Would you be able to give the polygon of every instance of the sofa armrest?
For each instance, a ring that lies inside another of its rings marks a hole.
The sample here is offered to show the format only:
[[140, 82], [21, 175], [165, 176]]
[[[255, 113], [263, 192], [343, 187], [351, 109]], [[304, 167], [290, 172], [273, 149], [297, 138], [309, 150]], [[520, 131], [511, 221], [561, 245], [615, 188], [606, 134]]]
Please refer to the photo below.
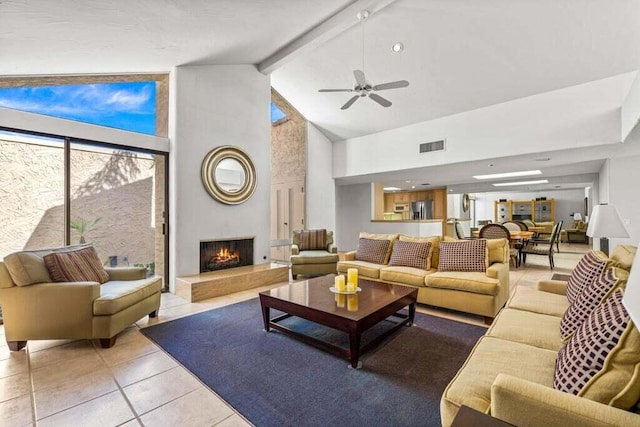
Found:
[[345, 253], [344, 254], [344, 260], [347, 261], [355, 261], [356, 251], [350, 251]]
[[136, 280], [145, 279], [147, 276], [147, 271], [145, 267], [120, 267], [116, 268], [105, 268], [109, 276], [109, 280], [122, 281]]
[[299, 246], [295, 244], [292, 244], [291, 247], [291, 255], [299, 255]]
[[537, 282], [537, 289], [545, 292], [552, 293], [560, 295], [566, 295], [567, 281], [555, 280], [548, 279], [550, 280], [541, 280]]
[[609, 425], [624, 426], [640, 425], [640, 415], [609, 406], [548, 387], [505, 374], [499, 374], [494, 381], [491, 388], [491, 415], [504, 421], [521, 427], [532, 426], [578, 426], [585, 427]]
[[330, 253], [336, 254], [338, 253], [338, 249], [336, 245], [334, 244], [330, 244], [329, 246], [328, 244], [327, 251]]

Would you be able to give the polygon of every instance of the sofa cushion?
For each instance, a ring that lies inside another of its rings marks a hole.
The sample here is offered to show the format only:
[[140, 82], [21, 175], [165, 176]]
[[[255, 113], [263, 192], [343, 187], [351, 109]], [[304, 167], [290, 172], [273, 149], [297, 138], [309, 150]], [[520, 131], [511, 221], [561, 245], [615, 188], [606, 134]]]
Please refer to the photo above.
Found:
[[53, 252], [47, 249], [42, 251], [26, 251], [14, 253], [6, 256], [4, 260], [6, 267], [14, 282], [18, 286], [26, 286], [39, 283], [52, 282], [45, 265], [42, 256]]
[[511, 375], [552, 388], [554, 364], [558, 352], [539, 348], [520, 343], [484, 336], [478, 342], [462, 367], [443, 393], [441, 404], [441, 410], [444, 419], [452, 419], [453, 415], [462, 404], [484, 413], [488, 412], [491, 404], [491, 387], [497, 375], [502, 373]]
[[560, 332], [563, 340], [567, 341], [580, 325], [605, 298], [610, 293], [613, 288], [621, 286], [626, 283], [628, 276], [628, 272], [624, 270], [613, 267], [607, 269], [604, 273], [597, 277], [595, 281], [584, 289], [576, 298], [574, 302], [568, 307], [561, 320], [560, 327]]
[[485, 272], [487, 267], [487, 257], [486, 240], [482, 239], [473, 239], [475, 240], [444, 241], [440, 243], [440, 257], [438, 267], [438, 271], [480, 271]]
[[333, 263], [337, 263], [339, 259], [339, 254], [330, 253], [325, 250], [308, 250], [303, 253], [305, 254], [297, 255], [292, 255], [290, 258], [290, 262], [297, 265], [300, 264], [314, 264]]
[[363, 238], [375, 240], [387, 240], [390, 242], [387, 251], [385, 258], [382, 264], [387, 264], [392, 250], [393, 244], [398, 238], [399, 234], [372, 234], [370, 233], [362, 232], [359, 234], [359, 238]]
[[414, 242], [398, 241], [394, 243], [391, 256], [389, 262], [389, 266], [399, 266], [414, 267], [419, 269], [428, 270], [428, 258], [431, 251], [431, 242]]
[[93, 301], [93, 314], [97, 316], [102, 315], [111, 315], [119, 312], [157, 293], [161, 292], [162, 284], [162, 280], [159, 276], [145, 279], [126, 281], [110, 281], [104, 284], [100, 288], [100, 297]]
[[500, 279], [488, 277], [484, 272], [445, 272], [439, 271], [435, 273], [427, 275], [425, 280], [426, 286], [434, 288], [449, 289], [488, 295], [498, 295], [500, 287]]
[[339, 261], [337, 265], [337, 269], [339, 273], [347, 273], [348, 268], [357, 268], [359, 276], [369, 278], [376, 279], [380, 279], [380, 269], [385, 266], [382, 264], [372, 263], [364, 261], [353, 260], [351, 261]]
[[613, 294], [592, 312], [558, 354], [554, 379], [554, 388], [622, 409], [629, 409], [637, 402], [640, 395], [640, 336], [622, 303], [623, 293], [622, 289], [616, 289]]
[[435, 270], [428, 271], [423, 269], [403, 266], [391, 266], [387, 267], [380, 268], [380, 280], [387, 282], [393, 282], [417, 286], [425, 286], [425, 276], [431, 272], [435, 272]]
[[593, 283], [598, 276], [603, 272], [609, 262], [610, 262], [604, 253], [591, 250], [583, 256], [573, 271], [568, 280], [566, 296], [570, 304], [574, 302], [577, 297], [583, 290], [586, 287]]
[[[511, 341], [519, 342], [525, 344], [554, 351], [559, 351], [565, 343], [561, 341], [559, 324], [561, 319], [559, 317], [515, 309], [505, 308], [498, 315], [492, 324], [486, 335]], [[535, 325], [535, 330], [532, 329], [532, 325]]]
[[420, 242], [424, 243], [428, 242], [431, 243], [430, 252], [427, 263], [427, 270], [437, 267], [439, 262], [439, 252], [440, 254], [439, 245], [440, 241], [442, 240], [440, 236], [417, 237], [400, 234], [398, 240], [406, 242]]
[[359, 239], [358, 247], [355, 258], [360, 261], [364, 261], [379, 264], [386, 264], [387, 258], [387, 251], [391, 242], [388, 240], [382, 240], [363, 238]]
[[610, 257], [613, 261], [614, 265], [625, 270], [630, 271], [634, 259], [637, 251], [637, 247], [632, 245], [616, 245]]
[[300, 251], [315, 250], [326, 250], [327, 246], [327, 234], [326, 229], [315, 229], [313, 230], [303, 230], [299, 232], [299, 242], [298, 246]]
[[51, 278], [55, 282], [70, 282], [91, 281], [103, 284], [109, 280], [109, 276], [102, 265], [94, 248], [92, 247], [85, 247], [79, 249], [48, 254], [43, 257], [44, 262]]
[[569, 305], [566, 297], [562, 295], [546, 292], [522, 286], [518, 286], [505, 306], [510, 308], [555, 316], [562, 317]]
[[502, 238], [500, 239], [486, 239], [487, 244], [488, 260], [489, 265], [497, 262], [500, 263], [505, 263], [509, 262], [510, 251], [509, 242], [507, 239]]

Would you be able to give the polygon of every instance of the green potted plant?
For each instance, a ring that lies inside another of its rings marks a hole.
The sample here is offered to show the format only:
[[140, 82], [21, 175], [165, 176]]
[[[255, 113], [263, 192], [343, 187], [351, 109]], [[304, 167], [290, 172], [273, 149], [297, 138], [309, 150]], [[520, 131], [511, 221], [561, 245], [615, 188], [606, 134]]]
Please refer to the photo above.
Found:
[[70, 228], [74, 230], [78, 233], [79, 237], [79, 244], [83, 244], [86, 243], [85, 236], [88, 232], [94, 230], [101, 219], [101, 217], [96, 218], [92, 220], [88, 221], [81, 217], [79, 217], [70, 222]]

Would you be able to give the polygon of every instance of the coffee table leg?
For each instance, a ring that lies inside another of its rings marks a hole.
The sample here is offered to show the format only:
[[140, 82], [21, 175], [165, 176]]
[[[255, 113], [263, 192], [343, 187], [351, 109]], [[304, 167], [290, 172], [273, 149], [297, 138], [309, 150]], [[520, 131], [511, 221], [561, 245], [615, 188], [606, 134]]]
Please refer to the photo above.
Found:
[[349, 333], [350, 353], [350, 367], [354, 369], [358, 369], [362, 367], [362, 362], [359, 362], [360, 340], [360, 334], [356, 332]]
[[407, 325], [408, 326], [412, 326], [414, 321], [416, 309], [416, 304], [415, 302], [409, 305], [409, 321]]
[[262, 305], [262, 312], [263, 316], [264, 330], [269, 333], [270, 327], [269, 325], [270, 321], [270, 310], [268, 306], [264, 305]]

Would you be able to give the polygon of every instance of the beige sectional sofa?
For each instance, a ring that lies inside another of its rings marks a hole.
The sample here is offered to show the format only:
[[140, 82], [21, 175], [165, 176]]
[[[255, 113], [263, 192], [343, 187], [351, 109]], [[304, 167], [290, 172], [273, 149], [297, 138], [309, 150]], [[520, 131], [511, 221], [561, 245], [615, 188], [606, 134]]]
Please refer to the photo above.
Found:
[[[601, 426], [605, 425], [626, 426], [640, 426], [640, 415], [586, 398], [554, 389], [554, 373], [559, 350], [565, 345], [561, 338], [560, 326], [562, 317], [569, 305], [566, 295], [567, 282], [551, 280], [539, 281], [537, 288], [518, 286], [486, 334], [478, 342], [462, 367], [444, 391], [441, 401], [442, 426], [450, 426], [462, 404], [518, 426]], [[611, 267], [623, 283], [628, 275], [636, 249], [632, 246], [621, 245], [616, 248], [610, 259]]]
[[100, 339], [102, 347], [111, 347], [115, 342], [117, 334], [144, 316], [155, 317], [159, 308], [162, 285], [162, 279], [158, 277], [146, 278], [146, 268], [121, 268], [105, 269], [109, 279], [104, 283], [93, 281], [54, 282], [44, 262], [44, 256], [54, 253], [69, 252], [87, 247], [80, 246], [31, 251], [23, 251], [8, 255], [0, 265], [0, 301], [3, 311], [4, 328], [7, 342], [11, 350], [21, 350], [28, 340], [57, 339]]
[[[360, 276], [372, 280], [395, 284], [414, 286], [418, 288], [418, 302], [430, 305], [475, 314], [485, 317], [485, 322], [490, 323], [507, 301], [509, 293], [509, 248], [507, 239], [487, 239], [487, 265], [486, 272], [456, 271], [438, 271], [441, 236], [416, 237], [399, 234], [378, 234], [360, 233], [360, 238], [389, 240], [391, 244], [384, 263], [378, 263], [356, 260], [356, 251], [345, 253], [344, 260], [338, 262], [337, 269], [339, 274], [345, 274], [348, 268], [357, 268]], [[388, 265], [395, 241], [414, 242], [431, 242], [431, 250], [426, 269], [403, 266], [392, 266]], [[446, 237], [444, 241], [456, 241]]]

